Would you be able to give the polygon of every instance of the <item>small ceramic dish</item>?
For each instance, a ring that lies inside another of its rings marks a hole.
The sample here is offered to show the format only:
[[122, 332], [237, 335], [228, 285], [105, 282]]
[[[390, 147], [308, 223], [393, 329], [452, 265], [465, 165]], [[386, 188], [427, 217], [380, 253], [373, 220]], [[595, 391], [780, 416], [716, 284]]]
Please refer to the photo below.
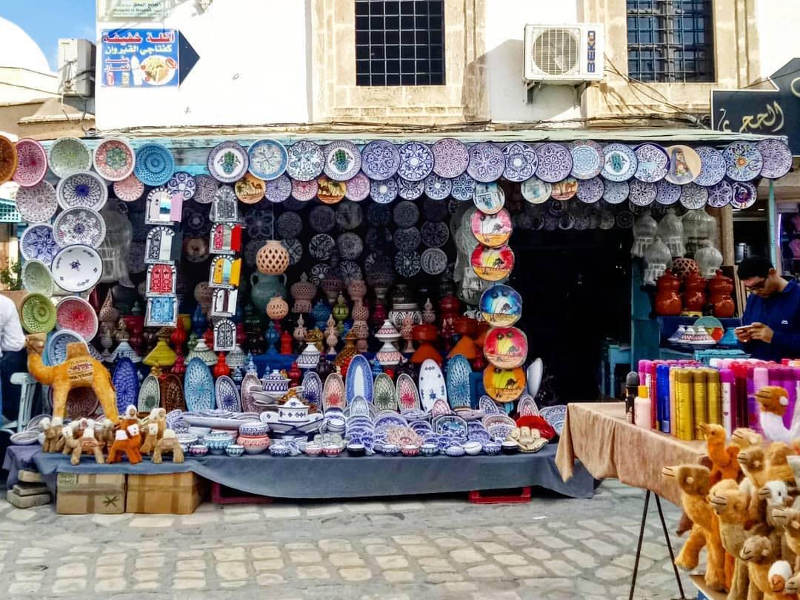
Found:
[[430, 443], [423, 443], [420, 447], [420, 453], [424, 456], [435, 456], [438, 452], [438, 448], [436, 444]]
[[409, 457], [418, 456], [420, 452], [420, 447], [413, 445], [404, 445], [401, 449], [402, 454]]
[[245, 436], [263, 436], [268, 434], [269, 430], [269, 425], [260, 421], [246, 421], [239, 428], [239, 434]]
[[208, 447], [203, 444], [194, 444], [189, 446], [189, 455], [196, 457], [200, 457], [204, 456], [208, 454]]
[[225, 452], [228, 456], [233, 457], [239, 457], [243, 455], [245, 450], [243, 446], [236, 444], [232, 444], [226, 447]]
[[400, 449], [397, 445], [393, 444], [384, 444], [382, 447], [382, 451], [384, 455], [391, 456], [395, 456], [400, 453]]
[[502, 447], [501, 443], [495, 442], [490, 441], [483, 444], [483, 450], [485, 454], [490, 455], [496, 455], [500, 454]]
[[467, 455], [474, 456], [480, 454], [482, 447], [481, 443], [476, 441], [470, 441], [463, 444], [463, 449]]
[[290, 449], [287, 445], [283, 444], [275, 444], [270, 446], [270, 455], [278, 457], [286, 457], [291, 453]]
[[339, 445], [326, 445], [323, 449], [323, 453], [327, 456], [331, 457], [332, 456], [337, 456], [341, 454], [342, 449]]
[[518, 443], [514, 441], [507, 440], [502, 443], [502, 450], [503, 454], [515, 454], [519, 451], [519, 447]]
[[323, 453], [323, 448], [319, 444], [312, 442], [305, 444], [304, 451], [306, 455], [311, 456], [319, 456]]
[[452, 445], [447, 447], [445, 451], [446, 455], [452, 457], [459, 457], [465, 455], [465, 449], [461, 446]]
[[364, 445], [359, 443], [351, 443], [353, 444], [348, 444], [347, 449], [349, 455], [355, 457], [360, 457], [365, 455], [366, 450]]

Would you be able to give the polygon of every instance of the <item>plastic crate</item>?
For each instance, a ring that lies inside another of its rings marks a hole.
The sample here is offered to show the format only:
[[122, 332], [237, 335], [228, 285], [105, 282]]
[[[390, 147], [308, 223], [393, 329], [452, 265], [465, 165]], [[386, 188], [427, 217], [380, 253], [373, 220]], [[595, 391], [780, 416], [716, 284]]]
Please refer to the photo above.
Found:
[[21, 216], [16, 207], [15, 203], [8, 201], [0, 200], [0, 222], [5, 223], [17, 223], [22, 222]]

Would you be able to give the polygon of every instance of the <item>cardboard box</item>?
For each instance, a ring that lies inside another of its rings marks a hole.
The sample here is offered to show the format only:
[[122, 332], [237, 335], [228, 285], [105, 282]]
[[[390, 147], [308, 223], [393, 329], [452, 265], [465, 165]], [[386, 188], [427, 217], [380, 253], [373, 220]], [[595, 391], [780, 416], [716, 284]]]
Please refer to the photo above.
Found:
[[126, 504], [126, 511], [133, 513], [160, 514], [192, 514], [205, 497], [207, 490], [207, 482], [192, 472], [183, 473], [138, 475], [128, 475], [128, 482]]
[[119, 514], [125, 511], [126, 476], [122, 474], [92, 474], [58, 473], [57, 480], [56, 509], [59, 514]]

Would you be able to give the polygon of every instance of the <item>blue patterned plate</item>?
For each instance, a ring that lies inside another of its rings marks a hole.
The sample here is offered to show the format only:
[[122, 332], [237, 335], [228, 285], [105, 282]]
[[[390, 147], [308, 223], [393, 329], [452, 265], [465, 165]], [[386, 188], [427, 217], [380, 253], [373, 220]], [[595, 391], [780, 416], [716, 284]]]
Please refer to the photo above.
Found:
[[482, 293], [479, 305], [484, 320], [493, 326], [507, 327], [512, 325], [518, 321], [522, 313], [522, 299], [519, 293], [510, 286], [503, 284], [495, 284]]
[[215, 391], [217, 408], [221, 410], [226, 410], [232, 412], [241, 412], [242, 409], [239, 391], [234, 381], [228, 376], [219, 376], [215, 383]]
[[171, 194], [180, 194], [184, 200], [189, 200], [193, 198], [196, 191], [196, 183], [194, 177], [189, 173], [182, 171], [177, 171], [170, 179], [167, 183], [167, 188]]
[[161, 144], [153, 143], [142, 145], [136, 152], [134, 172], [136, 178], [146, 185], [154, 187], [160, 186], [166, 184], [173, 175], [174, 167], [174, 159], [170, 150]]
[[680, 203], [688, 209], [699, 209], [704, 207], [708, 198], [708, 192], [706, 188], [693, 183], [689, 183], [681, 187]]
[[662, 147], [655, 144], [647, 143], [637, 146], [634, 151], [638, 162], [634, 176], [637, 180], [650, 183], [654, 183], [664, 178], [669, 170], [669, 156]]
[[382, 180], [387, 179], [396, 174], [400, 165], [400, 154], [395, 144], [384, 140], [374, 140], [365, 145], [361, 152], [361, 168], [365, 175], [372, 179]]
[[681, 190], [680, 186], [669, 182], [664, 179], [656, 184], [657, 188], [656, 202], [663, 205], [670, 205], [676, 203], [680, 198]]
[[26, 260], [38, 260], [50, 267], [53, 260], [60, 249], [54, 237], [52, 226], [48, 224], [40, 224], [30, 226], [25, 229], [20, 239], [20, 252]]
[[400, 176], [409, 181], [421, 181], [430, 174], [433, 169], [434, 159], [433, 153], [427, 145], [420, 142], [407, 142], [399, 147], [400, 164], [397, 171]]
[[694, 182], [703, 186], [713, 186], [721, 182], [725, 175], [726, 169], [725, 159], [720, 151], [708, 146], [696, 147], [696, 151], [701, 160], [701, 166], [700, 171]]
[[215, 403], [215, 389], [213, 377], [209, 368], [201, 358], [195, 357], [190, 360], [186, 368], [184, 379], [184, 394], [188, 411], [195, 412], [214, 409]]
[[733, 196], [733, 190], [731, 184], [724, 179], [708, 189], [708, 205], [714, 208], [720, 208], [730, 204]]
[[119, 414], [122, 414], [128, 405], [136, 405], [138, 400], [139, 384], [136, 368], [132, 361], [126, 357], [122, 357], [117, 363], [112, 378], [112, 383], [116, 392], [116, 402]]
[[464, 202], [472, 199], [476, 186], [475, 180], [467, 174], [463, 173], [452, 180], [451, 187], [451, 196], [457, 200]]
[[429, 412], [438, 399], [447, 403], [447, 391], [445, 383], [445, 379], [439, 366], [433, 359], [426, 359], [422, 364], [420, 368], [419, 383], [419, 391], [420, 399], [423, 410]]
[[611, 180], [605, 181], [603, 199], [609, 204], [619, 204], [623, 202], [628, 198], [629, 192], [629, 186], [626, 180], [617, 182]]
[[783, 141], [775, 139], [770, 139], [759, 141], [756, 145], [763, 158], [763, 166], [760, 175], [770, 179], [776, 179], [782, 177], [788, 173], [792, 165], [792, 153], [790, 149]]
[[552, 187], [551, 183], [543, 181], [535, 176], [522, 183], [521, 192], [524, 198], [531, 204], [541, 204], [545, 202], [550, 198], [552, 191]]
[[504, 177], [510, 181], [519, 182], [525, 181], [534, 175], [538, 162], [536, 154], [533, 148], [528, 144], [521, 142], [514, 142], [506, 145], [502, 151], [505, 158], [505, 162]]
[[476, 143], [469, 147], [469, 164], [467, 168], [467, 173], [476, 181], [482, 183], [487, 183], [494, 182], [502, 176], [506, 166], [505, 157], [502, 150], [496, 145], [490, 142]]
[[656, 184], [641, 181], [637, 179], [635, 179], [630, 182], [629, 197], [630, 202], [635, 206], [643, 207], [652, 204], [656, 198], [658, 189]]
[[535, 151], [537, 155], [538, 161], [536, 172], [536, 176], [544, 182], [553, 183], [559, 182], [568, 177], [572, 170], [573, 165], [571, 152], [565, 146], [555, 143], [545, 143], [536, 147]]
[[343, 140], [332, 142], [325, 147], [325, 158], [324, 173], [331, 179], [337, 181], [347, 181], [356, 175], [361, 170], [362, 157], [357, 147], [351, 142]]
[[406, 180], [401, 177], [397, 178], [398, 193], [399, 197], [405, 200], [415, 200], [419, 198], [423, 195], [425, 188], [425, 181], [423, 180], [414, 182]]
[[726, 164], [726, 174], [731, 180], [740, 182], [751, 181], [760, 175], [764, 162], [761, 154], [756, 145], [748, 142], [740, 141], [728, 145], [723, 152]]
[[288, 155], [288, 160], [286, 168], [286, 173], [293, 179], [304, 181], [309, 181], [319, 176], [323, 171], [325, 163], [325, 157], [321, 148], [316, 144], [308, 140], [302, 140], [289, 147], [287, 151]]
[[61, 329], [49, 335], [45, 349], [46, 359], [46, 363], [50, 366], [59, 365], [65, 361], [67, 355], [66, 348], [68, 344], [78, 342], [85, 342], [80, 334], [74, 331], [67, 329]]
[[375, 202], [379, 204], [387, 204], [392, 202], [397, 197], [398, 191], [398, 187], [397, 182], [392, 178], [382, 180], [375, 180], [371, 182], [370, 189], [370, 195]]
[[455, 409], [460, 408], [469, 408], [471, 404], [470, 389], [470, 376], [472, 369], [468, 361], [464, 356], [459, 354], [451, 358], [448, 362], [446, 368], [446, 376], [447, 396], [449, 400], [451, 408]]
[[103, 270], [102, 260], [98, 252], [91, 247], [80, 245], [71, 245], [62, 249], [52, 261], [51, 270], [54, 280], [59, 287], [70, 292], [81, 292], [88, 291], [96, 285], [102, 276]]
[[572, 162], [571, 176], [580, 180], [589, 180], [599, 175], [603, 166], [603, 154], [602, 147], [596, 142], [589, 140], [573, 142], [570, 146], [570, 151]]
[[734, 181], [732, 184], [732, 193], [731, 206], [736, 209], [743, 209], [748, 208], [756, 202], [757, 198], [757, 190], [755, 185], [750, 182], [738, 182]]
[[248, 154], [249, 164], [248, 169], [250, 173], [262, 180], [269, 181], [278, 177], [283, 174], [286, 169], [288, 160], [288, 154], [286, 149], [280, 142], [270, 139], [263, 139], [254, 143], [248, 150]]
[[106, 182], [93, 172], [79, 172], [70, 175], [59, 181], [56, 188], [56, 192], [59, 204], [63, 209], [78, 208], [86, 208], [98, 211], [105, 205], [108, 197], [108, 190]]
[[138, 394], [137, 403], [136, 403], [138, 411], [143, 412], [150, 412], [153, 408], [157, 408], [160, 404], [160, 387], [158, 378], [153, 375], [148, 375], [143, 381]]
[[461, 417], [454, 415], [444, 415], [435, 419], [434, 425], [434, 429], [437, 434], [448, 436], [452, 438], [467, 438], [468, 434], [468, 426], [466, 421]]
[[347, 371], [345, 385], [346, 398], [348, 403], [353, 399], [359, 396], [364, 398], [368, 403], [372, 403], [373, 399], [373, 381], [371, 368], [367, 359], [362, 354], [357, 354], [351, 361]]
[[591, 204], [598, 202], [603, 196], [604, 190], [604, 184], [602, 178], [596, 176], [590, 179], [585, 179], [578, 182], [577, 197], [582, 203]]
[[309, 404], [321, 408], [322, 390], [322, 383], [318, 374], [314, 370], [310, 370], [305, 373], [302, 381], [303, 395], [304, 400]]
[[604, 159], [603, 167], [601, 174], [606, 180], [614, 182], [623, 182], [633, 177], [636, 172], [638, 164], [637, 158], [635, 153], [631, 148], [624, 144], [616, 143], [606, 145], [603, 149]]
[[451, 191], [451, 180], [432, 173], [424, 180], [425, 188], [425, 194], [430, 198], [434, 200], [443, 200], [449, 196]]

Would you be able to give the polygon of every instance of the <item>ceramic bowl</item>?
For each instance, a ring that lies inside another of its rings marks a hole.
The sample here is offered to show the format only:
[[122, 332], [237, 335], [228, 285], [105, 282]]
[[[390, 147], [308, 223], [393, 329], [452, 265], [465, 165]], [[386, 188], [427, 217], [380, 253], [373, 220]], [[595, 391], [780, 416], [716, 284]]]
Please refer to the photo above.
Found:
[[351, 443], [353, 444], [348, 444], [347, 449], [349, 455], [355, 457], [360, 457], [365, 455], [366, 450], [364, 445], [359, 443]]
[[208, 427], [195, 426], [191, 426], [187, 429], [189, 433], [201, 438], [210, 433], [211, 429]]
[[179, 443], [184, 451], [187, 452], [189, 447], [197, 443], [199, 437], [190, 433], [180, 433], [176, 435], [176, 438]]
[[400, 447], [394, 444], [383, 444], [382, 449], [383, 453], [388, 456], [395, 456], [400, 453]]
[[237, 444], [243, 446], [246, 453], [253, 455], [263, 453], [270, 445], [270, 438], [267, 436], [242, 436], [240, 435], [237, 440]]
[[435, 456], [438, 452], [438, 448], [436, 444], [428, 443], [423, 443], [420, 447], [420, 453], [424, 456]]
[[225, 453], [229, 456], [233, 457], [237, 457], [242, 456], [245, 450], [243, 446], [236, 444], [231, 444], [225, 448]]
[[480, 454], [482, 447], [481, 443], [476, 441], [470, 441], [463, 444], [463, 449], [467, 455], [474, 456]]
[[268, 434], [269, 430], [269, 425], [260, 421], [248, 421], [239, 426], [239, 434], [246, 436], [263, 436]]
[[218, 455], [225, 454], [226, 448], [234, 442], [232, 434], [227, 433], [214, 432], [205, 436], [204, 442], [211, 454]]
[[341, 447], [336, 445], [326, 445], [323, 449], [325, 456], [339, 456], [341, 453]]
[[502, 444], [502, 450], [503, 454], [516, 454], [519, 450], [519, 446], [517, 442], [511, 441], [503, 441]]
[[495, 442], [490, 441], [483, 444], [483, 450], [485, 454], [490, 455], [496, 455], [500, 454], [502, 447], [501, 443]]
[[304, 451], [306, 455], [311, 456], [320, 456], [323, 452], [323, 448], [319, 444], [311, 442], [306, 444]]
[[189, 446], [189, 455], [196, 457], [201, 457], [207, 455], [209, 450], [205, 444], [193, 444]]
[[418, 456], [420, 452], [420, 447], [413, 445], [404, 445], [401, 449], [403, 456], [407, 456], [411, 457], [414, 456]]
[[291, 453], [290, 449], [287, 445], [281, 444], [275, 444], [270, 446], [270, 455], [278, 457], [286, 457]]
[[465, 455], [465, 449], [461, 446], [452, 445], [447, 447], [445, 451], [446, 455], [452, 457], [457, 457]]

